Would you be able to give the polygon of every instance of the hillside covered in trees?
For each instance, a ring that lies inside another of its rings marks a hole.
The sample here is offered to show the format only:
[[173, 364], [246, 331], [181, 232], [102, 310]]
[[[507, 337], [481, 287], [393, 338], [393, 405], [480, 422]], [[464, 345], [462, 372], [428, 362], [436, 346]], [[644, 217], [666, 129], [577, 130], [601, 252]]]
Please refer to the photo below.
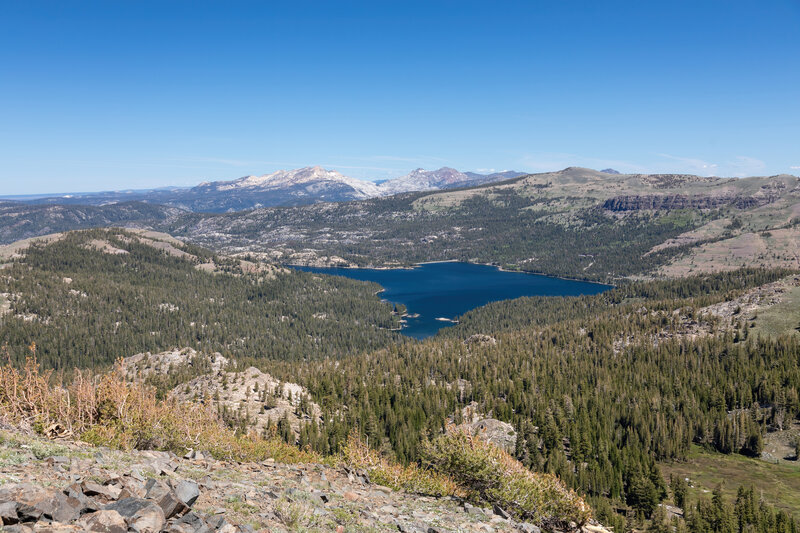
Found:
[[[516, 433], [515, 457], [534, 470], [554, 473], [593, 502], [607, 524], [632, 527], [660, 514], [659, 502], [675, 498], [658, 465], [686, 459], [693, 444], [717, 453], [758, 457], [766, 434], [791, 426], [800, 412], [800, 336], [772, 338], [750, 334], [752, 322], [741, 311], [726, 315], [727, 303], [788, 275], [783, 271], [746, 270], [677, 281], [631, 284], [600, 295], [575, 298], [530, 299], [495, 303], [470, 313], [461, 325], [444, 330], [437, 338], [421, 343], [390, 347], [371, 354], [311, 365], [249, 361], [243, 364], [266, 365], [276, 375], [303, 383], [333, 422], [320, 427], [312, 423], [300, 441], [325, 453], [337, 450], [348, 431], [357, 427], [375, 447], [403, 461], [418, 461], [421, 448], [450, 422], [461, 422], [465, 407], [512, 424]], [[691, 501], [698, 508], [686, 511], [690, 531], [704, 531], [700, 517], [709, 509], [706, 501]], [[624, 509], [628, 522], [611, 509]], [[492, 337], [474, 334], [493, 330]], [[728, 531], [710, 526], [709, 531]]]
[[67, 234], [51, 243], [30, 245], [0, 271], [0, 291], [7, 306], [0, 319], [0, 338], [15, 365], [24, 361], [31, 343], [36, 342], [38, 360], [48, 367], [61, 369], [106, 367], [116, 359], [138, 353], [186, 346], [233, 356], [309, 360], [354, 353], [403, 340], [393, 329], [399, 326], [391, 305], [374, 296], [380, 286], [335, 277], [319, 276], [220, 256], [196, 247], [146, 238], [142, 234], [112, 230], [89, 230]]
[[[263, 263], [225, 256], [153, 234], [115, 230], [93, 230], [67, 234], [47, 243], [35, 243], [11, 257], [0, 272], [4, 302], [0, 334], [12, 366], [21, 366], [33, 349], [44, 367], [70, 372], [73, 368], [107, 368], [116, 357], [183, 347], [230, 357], [233, 371], [255, 366], [282, 381], [303, 385], [310, 397], [294, 398], [299, 416], [310, 400], [319, 405], [321, 416], [307, 418], [298, 432], [282, 431], [280, 419], [265, 432], [323, 456], [342, 452], [353, 431], [386, 459], [405, 465], [425, 465], [427, 447], [451, 425], [466, 422], [475, 414], [511, 424], [512, 455], [531, 471], [554, 474], [591, 503], [602, 523], [621, 529], [670, 526], [660, 502], [678, 505], [684, 514], [674, 525], [693, 531], [794, 531], [790, 516], [799, 510], [781, 501], [756, 502], [750, 488], [744, 485], [735, 500], [721, 495], [688, 497], [679, 480], [668, 481], [661, 466], [686, 461], [696, 448], [722, 456], [759, 457], [767, 438], [796, 424], [800, 410], [800, 335], [762, 335], [758, 319], [799, 284], [791, 270], [746, 269], [674, 280], [630, 282], [596, 296], [519, 299], [494, 303], [464, 314], [459, 324], [422, 343], [394, 333], [399, 317], [375, 295], [377, 285], [286, 270]], [[166, 377], [149, 380], [164, 395], [210, 368], [177, 365]], [[225, 418], [235, 432], [247, 431], [247, 414], [227, 412]], [[255, 392], [269, 411], [271, 398], [260, 390]]]

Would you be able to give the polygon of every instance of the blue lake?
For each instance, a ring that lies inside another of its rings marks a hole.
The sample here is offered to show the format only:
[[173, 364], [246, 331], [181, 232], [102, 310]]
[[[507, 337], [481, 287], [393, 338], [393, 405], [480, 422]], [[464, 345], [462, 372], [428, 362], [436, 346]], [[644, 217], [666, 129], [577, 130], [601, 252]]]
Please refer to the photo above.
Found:
[[458, 262], [424, 263], [410, 269], [327, 268], [292, 266], [292, 268], [309, 272], [342, 276], [359, 280], [376, 282], [384, 288], [381, 297], [390, 302], [405, 304], [408, 314], [419, 314], [419, 317], [406, 317], [407, 325], [402, 329], [403, 334], [420, 339], [434, 335], [442, 327], [453, 325], [453, 320], [468, 311], [491, 302], [525, 296], [572, 296], [596, 294], [608, 290], [612, 286], [523, 273], [502, 271], [496, 267]]

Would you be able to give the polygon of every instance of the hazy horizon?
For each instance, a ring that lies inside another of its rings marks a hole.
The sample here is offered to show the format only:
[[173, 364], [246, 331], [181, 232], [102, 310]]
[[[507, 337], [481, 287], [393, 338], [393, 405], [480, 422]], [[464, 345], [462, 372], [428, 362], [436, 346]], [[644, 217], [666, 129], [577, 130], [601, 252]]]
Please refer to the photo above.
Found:
[[[70, 190], [35, 192], [26, 192], [11, 194], [4, 194], [0, 191], [0, 198], [10, 199], [15, 197], [24, 198], [34, 197], [39, 198], [53, 196], [92, 194], [108, 192], [114, 192], [116, 193], [127, 192], [147, 191], [161, 189], [180, 188], [191, 188], [200, 184], [204, 181], [197, 181], [197, 182], [185, 185], [178, 185], [167, 183], [150, 187], [122, 187], [110, 189], [82, 190]], [[500, 173], [510, 171], [519, 171], [516, 169], [489, 170], [485, 169], [477, 170], [471, 170], [455, 169], [464, 172], [472, 172], [480, 174]], [[352, 176], [340, 171], [339, 172], [345, 176], [370, 182], [382, 181], [388, 178], [377, 178], [371, 179]], [[710, 175], [705, 177], [736, 178], [759, 177], [755, 175], [747, 176], [716, 176]], [[539, 173], [558, 172], [570, 167], [565, 167], [546, 171], [532, 172], [533, 173]], [[219, 180], [214, 181], [232, 181], [248, 176], [237, 176], [239, 177]], [[298, 168], [308, 168], [322, 165], [306, 165]], [[796, 175], [800, 174], [797, 172], [788, 172], [782, 174]], [[261, 174], [254, 174], [259, 176], [274, 173], [273, 172]], [[424, 169], [425, 170], [439, 170], [435, 168]], [[606, 170], [608, 169], [591, 169], [598, 171]], [[326, 168], [326, 170], [337, 170], [333, 168]], [[416, 169], [410, 169], [407, 174]], [[294, 170], [292, 169], [278, 169], [281, 170]], [[675, 172], [666, 172], [669, 174]]]

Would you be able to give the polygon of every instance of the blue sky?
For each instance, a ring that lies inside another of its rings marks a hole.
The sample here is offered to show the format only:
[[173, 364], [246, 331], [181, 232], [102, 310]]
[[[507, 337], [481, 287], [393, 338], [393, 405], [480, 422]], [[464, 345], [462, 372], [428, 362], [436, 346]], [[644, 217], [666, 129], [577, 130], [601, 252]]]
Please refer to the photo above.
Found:
[[716, 1], [382, 2], [229, 2], [177, 1], [53, 2], [0, 0], [0, 195], [183, 185], [318, 164], [358, 178], [377, 179], [401, 175], [416, 167], [452, 166], [464, 170], [513, 169], [536, 172], [574, 165], [642, 172], [683, 172], [727, 176], [800, 172], [800, 0]]

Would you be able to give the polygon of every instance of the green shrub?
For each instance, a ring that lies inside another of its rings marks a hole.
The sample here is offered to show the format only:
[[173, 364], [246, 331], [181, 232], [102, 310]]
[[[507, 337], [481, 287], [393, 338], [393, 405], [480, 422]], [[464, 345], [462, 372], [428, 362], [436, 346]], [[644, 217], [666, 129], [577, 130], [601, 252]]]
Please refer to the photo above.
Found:
[[392, 462], [380, 456], [378, 452], [369, 448], [355, 433], [351, 433], [342, 452], [342, 461], [351, 467], [367, 471], [372, 482], [397, 490], [401, 490], [414, 493], [438, 496], [460, 495], [459, 487], [446, 475], [429, 469], [421, 468], [413, 464], [405, 466]]
[[572, 521], [582, 525], [591, 518], [591, 508], [577, 493], [567, 487], [556, 477], [550, 474], [533, 473], [504, 451], [472, 435], [462, 427], [452, 428], [445, 434], [423, 445], [424, 463], [437, 472], [453, 479], [465, 492], [467, 497], [475, 502], [496, 505], [520, 519], [555, 528], [562, 528]]

